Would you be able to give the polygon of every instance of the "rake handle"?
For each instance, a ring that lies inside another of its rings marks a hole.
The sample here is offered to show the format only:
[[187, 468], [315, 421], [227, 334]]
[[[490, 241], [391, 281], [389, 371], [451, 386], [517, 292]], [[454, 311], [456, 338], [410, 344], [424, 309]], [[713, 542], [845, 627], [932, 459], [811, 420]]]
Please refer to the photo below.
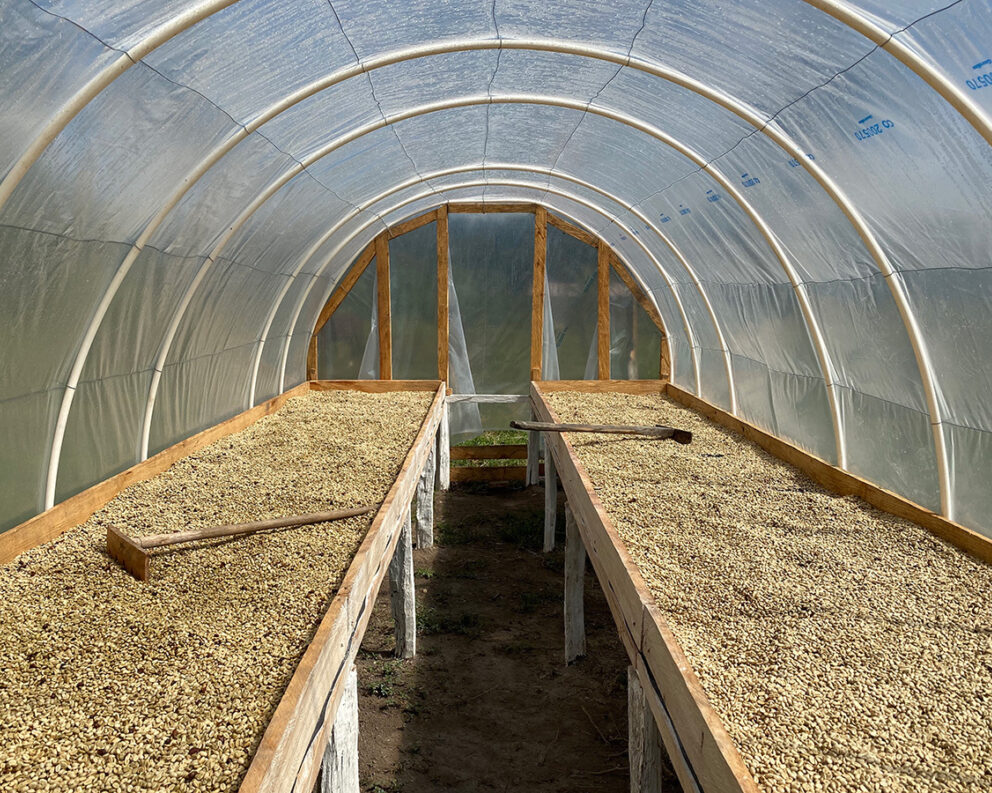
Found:
[[373, 512], [373, 506], [353, 509], [305, 514], [238, 524], [231, 524], [196, 530], [134, 538], [133, 542], [144, 549], [168, 546], [198, 540], [251, 533], [268, 529], [307, 525], [338, 520]]
[[687, 444], [692, 441], [692, 432], [666, 426], [606, 425], [555, 423], [520, 421], [513, 420], [509, 424], [513, 428], [535, 432], [586, 432], [616, 434], [630, 434], [641, 435], [661, 439], [671, 439], [678, 443]]

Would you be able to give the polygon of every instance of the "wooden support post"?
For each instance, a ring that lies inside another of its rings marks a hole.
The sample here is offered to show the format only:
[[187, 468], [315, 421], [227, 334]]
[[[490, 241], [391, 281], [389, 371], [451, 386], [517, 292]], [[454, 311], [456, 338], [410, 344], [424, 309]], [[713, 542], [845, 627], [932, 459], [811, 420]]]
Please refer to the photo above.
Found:
[[599, 241], [597, 246], [598, 256], [598, 273], [597, 284], [598, 288], [597, 323], [597, 342], [598, 380], [610, 380], [610, 301], [609, 297], [610, 275], [610, 249], [603, 241]]
[[356, 260], [352, 267], [339, 283], [318, 316], [312, 335], [316, 336], [330, 317], [337, 309], [363, 274], [375, 255], [375, 243], [373, 242], [366, 247]]
[[330, 738], [325, 749], [320, 776], [320, 793], [359, 793], [360, 789], [358, 762], [358, 742], [359, 730], [358, 709], [357, 670], [353, 665], [348, 673], [343, 695], [338, 707]]
[[379, 379], [386, 380], [392, 380], [391, 314], [390, 277], [388, 237], [384, 232], [376, 238], [375, 245], [377, 288], [378, 335], [379, 345]]
[[540, 453], [542, 438], [542, 433], [527, 432], [527, 459], [526, 482], [526, 486], [536, 485], [539, 483], [540, 473]]
[[548, 444], [545, 456], [545, 523], [543, 551], [548, 552], [554, 550], [555, 544], [556, 521], [557, 513], [557, 474], [553, 457]]
[[437, 307], [438, 329], [437, 344], [438, 378], [446, 383], [449, 379], [449, 257], [448, 230], [448, 205], [443, 205], [438, 209], [436, 230], [437, 248]]
[[436, 472], [436, 462], [437, 458], [436, 445], [432, 445], [428, 458], [419, 480], [416, 493], [416, 545], [421, 549], [433, 547], [434, 509], [434, 492]]
[[450, 445], [449, 422], [449, 406], [445, 402], [436, 438], [437, 454], [437, 469], [436, 486], [438, 490], [447, 491], [450, 487]]
[[405, 659], [416, 655], [416, 607], [412, 544], [411, 510], [408, 506], [400, 531], [400, 534], [393, 557], [388, 568], [392, 615], [394, 619], [396, 644], [395, 656]]
[[662, 769], [664, 765], [664, 750], [662, 746], [660, 734], [634, 667], [628, 665], [628, 711], [629, 739], [628, 747], [631, 793], [662, 793]]
[[307, 355], [307, 380], [314, 380], [318, 379], [318, 339], [315, 333], [310, 339]]
[[564, 598], [565, 660], [567, 665], [577, 658], [586, 654], [586, 646], [584, 624], [584, 576], [586, 564], [586, 551], [571, 508], [566, 503], [565, 512], [566, 542], [565, 551]]
[[538, 206], [535, 215], [535, 226], [533, 272], [530, 362], [531, 380], [542, 380], [543, 338], [545, 287], [545, 274], [547, 247], [547, 230], [548, 212], [543, 206]]

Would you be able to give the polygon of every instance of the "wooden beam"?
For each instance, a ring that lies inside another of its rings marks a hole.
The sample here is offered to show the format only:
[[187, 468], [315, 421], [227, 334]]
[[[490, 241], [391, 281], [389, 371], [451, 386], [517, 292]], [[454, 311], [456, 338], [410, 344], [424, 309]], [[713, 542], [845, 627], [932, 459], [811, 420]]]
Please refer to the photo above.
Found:
[[607, 381], [610, 377], [610, 335], [609, 262], [611, 251], [603, 241], [599, 241], [597, 245], [598, 258], [597, 265], [597, 364], [598, 378]]
[[375, 256], [374, 244], [370, 244], [361, 253], [345, 276], [339, 283], [318, 316], [312, 335], [317, 335], [328, 320], [357, 282]]
[[545, 285], [545, 273], [547, 249], [547, 233], [548, 211], [542, 206], [537, 208], [535, 215], [535, 227], [533, 265], [532, 311], [530, 359], [531, 380], [539, 380], [542, 376], [543, 329], [544, 319]]
[[663, 776], [665, 765], [665, 755], [659, 730], [634, 666], [628, 666], [628, 747], [630, 782], [631, 793], [664, 793]]
[[377, 304], [378, 326], [379, 356], [379, 379], [386, 380], [392, 380], [391, 312], [390, 281], [390, 272], [388, 238], [386, 234], [380, 234], [375, 241], [376, 272], [377, 276]]
[[562, 391], [571, 391], [597, 393], [659, 394], [665, 392], [666, 381], [660, 380], [573, 380], [541, 381], [537, 382], [542, 392], [547, 393]]
[[19, 554], [50, 541], [85, 521], [122, 491], [134, 483], [147, 480], [167, 469], [175, 462], [220, 439], [245, 428], [264, 416], [275, 413], [288, 399], [306, 394], [310, 388], [309, 383], [304, 383], [286, 392], [214, 426], [180, 441], [146, 460], [69, 498], [27, 521], [0, 534], [0, 564], [9, 562]]
[[456, 446], [451, 448], [451, 460], [479, 460], [502, 459], [527, 459], [527, 446], [523, 444], [512, 445], [472, 446]]
[[613, 269], [624, 282], [637, 302], [644, 310], [661, 333], [665, 337], [665, 328], [659, 313], [635, 278], [631, 274], [626, 266], [615, 254], [611, 253], [610, 262]]
[[659, 365], [659, 378], [668, 380], [671, 371], [670, 352], [667, 335], [660, 315], [639, 284], [633, 277], [626, 266], [616, 254], [611, 254], [611, 265], [630, 290], [636, 301], [645, 311], [653, 323], [661, 333], [661, 349]]
[[318, 337], [314, 333], [311, 337], [308, 345], [306, 370], [307, 374], [307, 380], [310, 381], [318, 379]]
[[502, 466], [496, 467], [466, 466], [464, 467], [451, 467], [450, 472], [450, 481], [456, 483], [524, 483], [526, 476], [526, 466]]
[[440, 380], [318, 380], [309, 382], [309, 390], [320, 391], [354, 390], [365, 393], [382, 393], [408, 391], [436, 391], [440, 385]]
[[544, 552], [554, 551], [557, 522], [557, 500], [558, 478], [553, 455], [547, 454], [545, 460], [545, 518], [543, 548]]
[[766, 451], [803, 471], [819, 484], [838, 495], [854, 495], [884, 511], [917, 524], [976, 558], [992, 564], [992, 539], [945, 518], [907, 499], [837, 467], [741, 419], [736, 417], [668, 382], [666, 392], [671, 398], [708, 418], [754, 442]]
[[578, 240], [588, 245], [595, 247], [598, 243], [597, 238], [592, 234], [562, 218], [550, 212], [548, 214], [548, 222], [560, 230]]
[[438, 378], [446, 383], [449, 379], [449, 248], [448, 223], [448, 205], [443, 205], [437, 211], [436, 237], [437, 241], [437, 314], [438, 327], [437, 344]]
[[416, 542], [418, 549], [433, 547], [434, 524], [434, 494], [436, 475], [436, 465], [437, 461], [436, 444], [431, 444], [429, 455], [417, 486], [416, 495]]
[[330, 739], [327, 745], [321, 767], [320, 789], [322, 793], [359, 793], [360, 787], [358, 759], [359, 716], [357, 682], [357, 670], [353, 665], [348, 675], [344, 693], [335, 718]]
[[472, 202], [453, 202], [448, 204], [448, 212], [455, 213], [535, 213], [537, 208], [537, 204], [527, 203], [494, 203]]
[[388, 239], [392, 239], [417, 229], [427, 224], [436, 220], [438, 215], [438, 210], [434, 209], [389, 228], [386, 233]]
[[416, 656], [416, 597], [413, 560], [411, 507], [407, 507], [399, 538], [388, 568], [392, 617], [394, 621], [395, 645], [395, 656], [404, 660]]
[[564, 579], [564, 612], [565, 658], [566, 665], [586, 654], [586, 642], [584, 622], [584, 580], [586, 565], [586, 552], [570, 506], [565, 504], [565, 521], [566, 533]]

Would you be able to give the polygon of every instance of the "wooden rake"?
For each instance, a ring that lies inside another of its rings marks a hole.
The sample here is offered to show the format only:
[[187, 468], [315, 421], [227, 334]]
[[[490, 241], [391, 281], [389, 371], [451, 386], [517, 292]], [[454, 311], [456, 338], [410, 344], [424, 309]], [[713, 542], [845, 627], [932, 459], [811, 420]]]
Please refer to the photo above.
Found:
[[238, 524], [231, 524], [202, 529], [136, 538], [129, 537], [115, 527], [109, 526], [107, 532], [107, 550], [110, 556], [116, 560], [138, 580], [147, 581], [149, 577], [150, 550], [157, 548], [200, 540], [245, 534], [271, 529], [308, 525], [339, 520], [372, 512], [375, 507], [364, 507], [354, 509], [314, 513]]
[[536, 432], [580, 432], [639, 435], [659, 439], [670, 439], [681, 444], [689, 444], [693, 440], [691, 431], [661, 425], [651, 426], [621, 425], [601, 425], [516, 421], [509, 422], [512, 428]]

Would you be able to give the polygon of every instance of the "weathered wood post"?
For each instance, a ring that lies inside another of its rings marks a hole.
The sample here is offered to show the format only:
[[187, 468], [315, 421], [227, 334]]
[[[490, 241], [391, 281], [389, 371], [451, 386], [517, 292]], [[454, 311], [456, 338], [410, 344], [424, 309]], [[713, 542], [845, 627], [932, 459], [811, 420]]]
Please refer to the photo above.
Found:
[[545, 464], [545, 519], [544, 542], [543, 551], [548, 552], [554, 550], [557, 512], [557, 475], [550, 442], [546, 445]]
[[637, 675], [633, 666], [628, 666], [628, 711], [629, 741], [628, 745], [631, 793], [662, 793], [662, 772], [664, 754], [661, 737]]
[[[540, 453], [542, 438], [542, 433], [536, 432], [527, 432], [527, 458], [526, 481], [526, 486], [537, 485], [539, 482], [540, 458]], [[531, 415], [531, 419], [536, 421], [537, 417], [532, 408]]]
[[359, 793], [360, 789], [358, 762], [358, 737], [359, 733], [357, 679], [357, 670], [353, 665], [346, 679], [344, 692], [334, 722], [330, 738], [324, 752], [320, 776], [320, 793]]
[[412, 545], [412, 530], [410, 509], [408, 507], [393, 557], [388, 568], [392, 614], [395, 625], [396, 646], [395, 655], [400, 658], [412, 658], [416, 653], [416, 608]]
[[439, 490], [446, 491], [450, 488], [450, 444], [449, 421], [449, 405], [445, 401], [437, 435], [437, 468], [436, 485]]
[[433, 547], [434, 513], [434, 494], [437, 456], [436, 446], [432, 445], [424, 468], [421, 474], [416, 491], [416, 533], [417, 547], [421, 549]]
[[586, 561], [586, 551], [571, 508], [566, 503], [565, 512], [566, 542], [565, 550], [564, 597], [565, 659], [566, 665], [586, 654], [586, 646], [584, 626], [584, 576]]

